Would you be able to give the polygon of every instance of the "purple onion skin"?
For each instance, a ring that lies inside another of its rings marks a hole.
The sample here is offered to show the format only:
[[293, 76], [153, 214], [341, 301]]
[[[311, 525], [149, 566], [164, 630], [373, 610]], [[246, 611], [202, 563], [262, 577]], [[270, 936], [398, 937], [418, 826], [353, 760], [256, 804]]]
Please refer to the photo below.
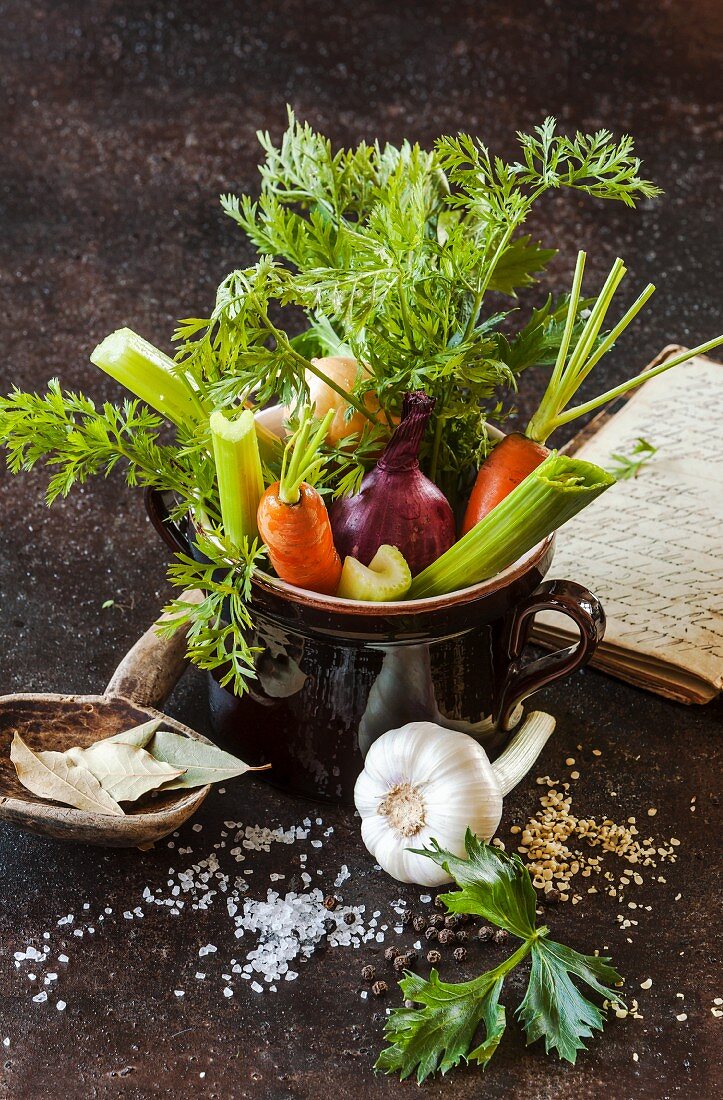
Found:
[[456, 542], [456, 527], [453, 513], [444, 493], [419, 470], [418, 453], [423, 434], [434, 406], [434, 399], [420, 391], [405, 395], [401, 421], [374, 469], [365, 475], [358, 494], [336, 501], [329, 512], [336, 548], [341, 557], [352, 556], [368, 566], [381, 544], [396, 546], [404, 556], [414, 577]]

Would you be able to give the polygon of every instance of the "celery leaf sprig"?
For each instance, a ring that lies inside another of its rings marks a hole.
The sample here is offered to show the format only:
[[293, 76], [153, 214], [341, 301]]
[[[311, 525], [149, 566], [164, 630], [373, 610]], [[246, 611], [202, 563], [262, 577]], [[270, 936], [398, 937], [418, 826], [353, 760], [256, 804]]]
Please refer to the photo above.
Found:
[[526, 1034], [528, 1044], [544, 1038], [546, 1053], [555, 1050], [561, 1059], [573, 1063], [589, 1038], [604, 1026], [604, 1012], [579, 989], [580, 982], [608, 1002], [621, 1003], [617, 988], [623, 982], [606, 957], [584, 955], [551, 940], [548, 927], [536, 925], [536, 895], [528, 872], [517, 855], [509, 855], [477, 838], [468, 830], [465, 840], [466, 858], [460, 858], [432, 841], [432, 849], [421, 852], [446, 869], [460, 889], [441, 896], [449, 912], [478, 915], [522, 941], [519, 947], [500, 965], [468, 983], [444, 983], [433, 969], [428, 980], [407, 971], [399, 984], [404, 997], [422, 1007], [394, 1009], [386, 1022], [385, 1035], [388, 1045], [381, 1053], [375, 1067], [387, 1073], [398, 1073], [402, 1080], [415, 1072], [419, 1084], [436, 1071], [444, 1073], [463, 1061], [487, 1066], [505, 1031], [506, 1013], [499, 999], [506, 975], [530, 956], [531, 966], [526, 993], [516, 1012]]

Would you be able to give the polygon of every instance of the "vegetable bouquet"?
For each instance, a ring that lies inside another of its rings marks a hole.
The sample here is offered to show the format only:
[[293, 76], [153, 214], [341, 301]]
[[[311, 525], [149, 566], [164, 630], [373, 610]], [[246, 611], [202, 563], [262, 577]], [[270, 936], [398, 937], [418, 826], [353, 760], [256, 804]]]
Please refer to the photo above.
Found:
[[[629, 136], [615, 142], [610, 133], [558, 135], [553, 118], [519, 139], [519, 159], [506, 163], [469, 135], [443, 136], [430, 151], [408, 143], [341, 150], [290, 115], [280, 146], [260, 133], [264, 157], [259, 198], [222, 196], [222, 206], [259, 253], [254, 266], [233, 271], [221, 282], [210, 315], [181, 320], [173, 359], [128, 329], [113, 332], [94, 350], [90, 360], [130, 392], [121, 403], [100, 405], [51, 381], [45, 395], [15, 391], [0, 400], [0, 437], [13, 473], [44, 462], [49, 468], [48, 504], [91, 476], [123, 467], [129, 484], [161, 489], [173, 498], [172, 519], [191, 520], [199, 558], [177, 555], [169, 570], [173, 583], [206, 594], [198, 605], [177, 598], [170, 605], [176, 627], [189, 621], [189, 657], [241, 694], [254, 675], [252, 576], [261, 568], [294, 585], [341, 598], [387, 600], [437, 595], [483, 580], [505, 568], [614, 483], [608, 473], [546, 450], [554, 429], [623, 393], [674, 362], [631, 379], [599, 397], [570, 408], [577, 389], [651, 295], [649, 286], [621, 319], [605, 330], [612, 299], [626, 269], [618, 260], [597, 298], [582, 297], [584, 253], [580, 253], [570, 294], [546, 298], [514, 332], [512, 310], [498, 307], [538, 279], [555, 253], [523, 232], [528, 214], [550, 189], [569, 188], [632, 206], [659, 191], [643, 177]], [[524, 435], [500, 438], [487, 423], [502, 423], [525, 370], [550, 369], [548, 391]], [[720, 336], [674, 361], [679, 362], [723, 342]]]

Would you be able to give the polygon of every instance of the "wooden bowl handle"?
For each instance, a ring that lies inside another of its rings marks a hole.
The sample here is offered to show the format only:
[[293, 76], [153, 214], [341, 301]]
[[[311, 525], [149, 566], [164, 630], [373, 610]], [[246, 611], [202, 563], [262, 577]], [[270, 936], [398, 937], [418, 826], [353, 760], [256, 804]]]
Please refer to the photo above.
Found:
[[[174, 617], [164, 613], [159, 618], [134, 645], [121, 661], [111, 677], [105, 692], [106, 697], [120, 696], [142, 706], [158, 707], [163, 703], [181, 676], [186, 664], [186, 642], [187, 626], [181, 626], [171, 637], [161, 637], [157, 632], [158, 625]], [[204, 598], [201, 590], [187, 590], [180, 597], [184, 602], [198, 604]]]

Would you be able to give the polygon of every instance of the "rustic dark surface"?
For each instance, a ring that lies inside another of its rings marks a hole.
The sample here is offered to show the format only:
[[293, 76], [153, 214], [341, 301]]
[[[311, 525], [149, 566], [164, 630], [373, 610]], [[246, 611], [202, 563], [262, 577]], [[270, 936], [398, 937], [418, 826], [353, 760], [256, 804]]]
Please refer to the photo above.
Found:
[[[118, 388], [87, 365], [88, 351], [110, 329], [126, 324], [165, 344], [175, 318], [207, 308], [216, 282], [249, 254], [215, 202], [219, 191], [255, 188], [256, 127], [280, 132], [286, 100], [339, 143], [365, 138], [430, 140], [445, 130], [466, 127], [508, 152], [514, 133], [554, 112], [566, 127], [612, 127], [633, 132], [647, 169], [667, 196], [636, 213], [563, 195], [549, 202], [537, 227], [562, 247], [555, 274], [567, 279], [578, 243], [586, 246], [599, 276], [619, 251], [631, 268], [631, 288], [653, 277], [660, 287], [654, 303], [602, 371], [611, 384], [671, 341], [709, 338], [720, 328], [720, 105], [721, 17], [717, 0], [550, 3], [309, 3], [57, 2], [1, 3], [3, 36], [0, 276], [3, 295], [1, 386], [43, 387], [52, 374], [98, 398], [116, 398]], [[360, 998], [360, 969], [372, 952], [341, 949], [311, 959], [296, 982], [259, 996], [237, 980], [233, 999], [223, 998], [221, 974], [235, 948], [223, 898], [206, 911], [171, 916], [157, 908], [132, 923], [121, 915], [140, 903], [144, 886], [166, 885], [167, 871], [210, 854], [226, 819], [268, 825], [298, 823], [317, 809], [245, 780], [209, 797], [198, 817], [203, 833], [186, 828], [177, 842], [195, 848], [191, 858], [162, 847], [150, 852], [100, 852], [0, 828], [0, 1040], [0, 1096], [20, 1100], [50, 1097], [285, 1097], [417, 1095], [416, 1086], [374, 1077], [372, 1061], [381, 1044], [383, 1006]], [[680, 860], [630, 897], [652, 908], [637, 910], [638, 928], [620, 931], [615, 900], [597, 894], [549, 915], [557, 938], [584, 949], [608, 946], [645, 1018], [614, 1021], [572, 1068], [525, 1046], [513, 1021], [486, 1076], [462, 1070], [424, 1087], [429, 1096], [708, 1097], [720, 1092], [720, 1022], [709, 1011], [721, 988], [718, 960], [720, 837], [717, 706], [684, 709], [588, 671], [538, 698], [560, 724], [536, 771], [559, 776], [570, 753], [579, 761], [574, 806], [582, 813], [649, 821], [652, 837], [680, 837]], [[0, 539], [0, 691], [101, 690], [119, 656], [148, 625], [165, 594], [164, 553], [144, 517], [139, 496], [123, 489], [119, 477], [92, 484], [48, 512], [42, 503], [43, 476], [2, 476]], [[372, 870], [352, 815], [324, 807], [318, 813], [335, 831], [309, 859], [327, 890], [343, 862], [353, 871], [343, 897], [387, 914], [393, 898], [419, 899]], [[44, 1004], [32, 1003], [47, 967], [13, 964], [13, 951], [41, 943], [44, 930], [70, 957]], [[298, 875], [298, 849], [276, 845], [269, 855], [250, 855], [251, 894], [262, 897], [271, 871]], [[207, 733], [203, 679], [187, 674], [171, 700], [171, 713]], [[506, 803], [502, 834], [535, 810], [540, 788], [529, 782]], [[55, 922], [70, 912], [97, 931], [76, 939]], [[204, 960], [207, 981], [194, 981], [199, 945], [220, 947]], [[467, 973], [497, 957], [473, 954]], [[506, 996], [517, 1003], [519, 979]]]

